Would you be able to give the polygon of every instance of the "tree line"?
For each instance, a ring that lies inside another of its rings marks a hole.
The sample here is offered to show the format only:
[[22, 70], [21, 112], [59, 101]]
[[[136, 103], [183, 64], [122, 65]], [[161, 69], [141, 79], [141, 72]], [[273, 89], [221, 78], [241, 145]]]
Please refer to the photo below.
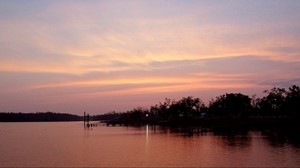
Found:
[[20, 113], [22, 112], [16, 113], [9, 113], [1, 112], [0, 115], [0, 122], [32, 122], [51, 121], [79, 121], [83, 120], [83, 117], [71, 114], [62, 113], [46, 112], [28, 113]]
[[275, 87], [269, 90], [265, 90], [266, 96], [258, 99], [255, 94], [251, 98], [247, 95], [240, 93], [228, 93], [218, 96], [209, 102], [207, 107], [200, 98], [196, 98], [189, 96], [181, 99], [177, 101], [166, 98], [164, 102], [160, 102], [152, 106], [148, 109], [139, 107], [133, 109], [125, 112], [115, 112], [115, 111], [102, 115], [94, 116], [94, 119], [103, 120], [107, 121], [108, 123], [115, 124], [138, 125], [147, 123], [152, 124], [161, 124], [197, 122], [215, 119], [223, 120], [236, 119], [281, 119], [291, 118], [298, 119], [300, 118], [300, 90], [299, 86], [293, 85], [287, 89]]

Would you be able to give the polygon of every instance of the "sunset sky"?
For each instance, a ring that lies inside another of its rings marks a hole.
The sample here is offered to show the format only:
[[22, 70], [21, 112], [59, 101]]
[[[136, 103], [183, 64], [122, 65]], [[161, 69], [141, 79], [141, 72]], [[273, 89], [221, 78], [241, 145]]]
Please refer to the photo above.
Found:
[[114, 110], [119, 111], [129, 110], [138, 106], [146, 108], [161, 101], [166, 97], [177, 100], [183, 97], [190, 96], [199, 97], [207, 104], [213, 98], [227, 92], [240, 92], [250, 96], [254, 94], [263, 97], [262, 91], [274, 87], [286, 87], [300, 84], [300, 0], [102, 0], [31, 0], [2, 0], [0, 6], [0, 112], [26, 112], [49, 111], [81, 114], [85, 111], [91, 114], [99, 114]]

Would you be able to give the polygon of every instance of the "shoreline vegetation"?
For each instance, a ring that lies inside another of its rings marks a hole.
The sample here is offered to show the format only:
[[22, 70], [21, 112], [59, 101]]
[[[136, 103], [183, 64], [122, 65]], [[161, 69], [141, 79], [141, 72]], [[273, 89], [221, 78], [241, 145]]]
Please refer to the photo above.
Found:
[[16, 113], [0, 112], [0, 122], [42, 122], [69, 121], [82, 121], [84, 117], [80, 116], [71, 114], [63, 113], [45, 112], [27, 113], [20, 113], [22, 112]]
[[[105, 114], [90, 116], [90, 121], [99, 121], [103, 122], [108, 126], [113, 126], [117, 125], [126, 126], [133, 126], [154, 125], [170, 127], [199, 127], [217, 129], [221, 129], [225, 128], [230, 129], [290, 129], [300, 132], [300, 86], [293, 85], [287, 89], [274, 87], [270, 90], [263, 91], [267, 95], [258, 99], [255, 94], [251, 97], [240, 93], [226, 93], [211, 100], [207, 107], [200, 98], [189, 97], [185, 97], [177, 101], [166, 98], [164, 102], [160, 102], [149, 109], [138, 107], [132, 110], [123, 112], [110, 112]], [[0, 122], [24, 122], [47, 121], [83, 121], [84, 116], [63, 113], [43, 112], [35, 113], [0, 113]]]
[[177, 101], [166, 98], [164, 102], [161, 102], [147, 109], [139, 107], [129, 111], [123, 112], [114, 112], [116, 111], [92, 117], [97, 120], [103, 120], [108, 126], [121, 125], [128, 126], [157, 125], [171, 127], [203, 127], [217, 129], [221, 129], [225, 128], [232, 129], [290, 129], [300, 132], [300, 86], [293, 85], [287, 89], [274, 87], [270, 90], [265, 90], [266, 96], [259, 98], [254, 95], [250, 98], [249, 96], [239, 93], [226, 93], [211, 100], [208, 106], [205, 105], [200, 98], [184, 97], [180, 100]]

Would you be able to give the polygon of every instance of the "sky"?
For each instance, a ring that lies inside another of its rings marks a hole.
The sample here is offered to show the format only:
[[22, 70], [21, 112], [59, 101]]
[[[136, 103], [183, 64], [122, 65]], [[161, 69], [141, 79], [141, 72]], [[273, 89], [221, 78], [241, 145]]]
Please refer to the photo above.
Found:
[[168, 98], [177, 100], [188, 96], [199, 97], [207, 106], [211, 99], [225, 93], [242, 93], [250, 96], [255, 94], [260, 97], [264, 95], [262, 91], [274, 87], [288, 87], [292, 85], [300, 85], [300, 0], [294, 0], [111, 0], [2, 0], [0, 6], [0, 112], [34, 112], [43, 111], [64, 112], [74, 114], [81, 114], [85, 111], [91, 114], [100, 114], [112, 111], [124, 111], [139, 107], [147, 108]]

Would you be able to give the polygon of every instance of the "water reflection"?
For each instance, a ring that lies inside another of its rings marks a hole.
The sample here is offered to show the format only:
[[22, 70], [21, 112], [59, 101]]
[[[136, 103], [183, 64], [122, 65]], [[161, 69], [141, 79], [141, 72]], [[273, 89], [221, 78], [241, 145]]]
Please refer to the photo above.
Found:
[[291, 145], [294, 147], [300, 148], [300, 132], [291, 130], [264, 130], [266, 131], [261, 131], [262, 135], [268, 140], [270, 145], [276, 147], [281, 147], [285, 145]]
[[239, 149], [243, 149], [249, 147], [251, 144], [251, 136], [247, 135], [227, 135], [219, 137], [221, 146], [228, 148], [232, 150], [237, 148]]
[[218, 137], [219, 144], [223, 146], [243, 148], [249, 147], [251, 144], [251, 138], [253, 137], [253, 133], [259, 134], [264, 137], [264, 139], [268, 141], [269, 144], [275, 147], [281, 147], [285, 145], [291, 145], [294, 147], [300, 148], [300, 130], [280, 130], [276, 129], [270, 130], [272, 129], [266, 130], [253, 130], [249, 129], [223, 128], [224, 129], [193, 127], [172, 127], [152, 126], [146, 125], [145, 130], [146, 128], [146, 144], [149, 140], [149, 134], [157, 134], [155, 133], [164, 134], [170, 134], [176, 136], [188, 137], [212, 135], [213, 136]]
[[[127, 132], [130, 132], [130, 134], [136, 134], [145, 135], [145, 140], [146, 148], [147, 150], [150, 143], [150, 136], [154, 134], [165, 134], [169, 136], [178, 136], [188, 138], [198, 137], [205, 136], [213, 136], [217, 144], [223, 148], [226, 148], [230, 150], [241, 149], [247, 148], [252, 145], [253, 134], [262, 137], [266, 142], [266, 143], [273, 147], [283, 147], [288, 145], [293, 147], [300, 148], [300, 130], [282, 129], [270, 129], [256, 130], [245, 128], [221, 127], [215, 127], [211, 128], [203, 127], [172, 127], [149, 125], [144, 126], [130, 127], [131, 126], [126, 127]], [[89, 131], [87, 131], [85, 136], [89, 136]]]
[[148, 145], [149, 133], [149, 125], [147, 123], [146, 128], [146, 145]]
[[161, 127], [152, 125], [137, 127], [123, 127], [119, 126], [113, 127], [99, 126], [92, 129], [83, 129], [82, 124], [75, 122], [71, 123], [60, 122], [58, 123], [0, 123], [0, 132], [2, 133], [0, 137], [0, 167], [122, 167], [229, 167], [299, 167], [300, 163], [299, 156], [300, 152], [299, 143], [299, 132], [295, 131], [279, 130], [255, 130], [223, 129], [180, 127], [182, 128]]

